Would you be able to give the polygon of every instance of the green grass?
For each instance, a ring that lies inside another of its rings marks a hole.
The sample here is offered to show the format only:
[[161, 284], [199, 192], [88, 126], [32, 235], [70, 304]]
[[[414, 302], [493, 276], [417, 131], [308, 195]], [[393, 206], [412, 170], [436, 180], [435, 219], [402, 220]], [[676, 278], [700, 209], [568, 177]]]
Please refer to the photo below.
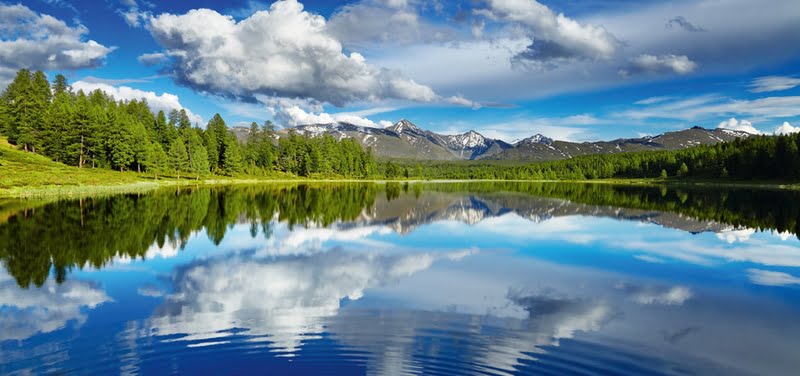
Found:
[[84, 186], [115, 185], [126, 185], [145, 182], [148, 180], [140, 175], [130, 172], [117, 172], [108, 170], [85, 168], [81, 169], [52, 161], [48, 158], [40, 155], [21, 151], [8, 143], [5, 138], [0, 138], [0, 191], [14, 190], [21, 187], [32, 188], [72, 188]]

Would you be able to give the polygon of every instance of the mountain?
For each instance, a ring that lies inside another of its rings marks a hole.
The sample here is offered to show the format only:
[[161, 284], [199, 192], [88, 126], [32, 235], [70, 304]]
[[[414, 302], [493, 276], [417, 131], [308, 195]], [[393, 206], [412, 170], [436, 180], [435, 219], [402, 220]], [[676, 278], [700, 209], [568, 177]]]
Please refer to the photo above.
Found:
[[365, 147], [371, 147], [376, 156], [383, 158], [427, 160], [499, 160], [540, 161], [565, 159], [583, 155], [655, 150], [674, 150], [694, 146], [729, 141], [751, 135], [745, 132], [720, 129], [707, 129], [699, 127], [653, 136], [638, 138], [579, 143], [555, 140], [539, 134], [518, 141], [512, 144], [496, 139], [488, 138], [472, 130], [462, 134], [452, 135], [444, 135], [422, 129], [410, 121], [404, 119], [386, 128], [378, 128], [362, 126], [342, 122], [327, 124], [314, 124], [297, 126], [279, 131], [279, 135], [286, 135], [291, 131], [316, 137], [326, 134], [338, 139], [347, 138], [355, 139]]
[[503, 160], [544, 161], [570, 158], [578, 156], [593, 154], [606, 154], [626, 152], [666, 150], [676, 150], [700, 145], [731, 141], [738, 138], [749, 137], [749, 133], [724, 129], [707, 129], [700, 127], [695, 127], [685, 130], [670, 132], [655, 136], [648, 136], [640, 138], [620, 139], [608, 141], [584, 142], [580, 143], [554, 140], [538, 134], [517, 142], [513, 148], [487, 158], [488, 159]]

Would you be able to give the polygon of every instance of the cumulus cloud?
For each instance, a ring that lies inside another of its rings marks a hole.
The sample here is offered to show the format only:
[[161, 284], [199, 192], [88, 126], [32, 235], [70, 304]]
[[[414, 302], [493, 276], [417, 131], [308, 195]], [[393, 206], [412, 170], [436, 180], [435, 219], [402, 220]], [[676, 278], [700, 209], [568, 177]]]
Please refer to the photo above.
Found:
[[697, 26], [693, 24], [687, 20], [682, 16], [676, 16], [668, 21], [665, 26], [667, 29], [680, 28], [686, 31], [693, 32], [705, 32], [706, 30], [701, 27]]
[[293, 100], [284, 98], [270, 98], [258, 97], [266, 105], [267, 109], [277, 123], [285, 127], [292, 127], [300, 125], [317, 124], [329, 124], [339, 122], [344, 122], [360, 126], [373, 127], [382, 127], [385, 125], [383, 121], [377, 123], [363, 116], [353, 113], [340, 113], [332, 114], [325, 112], [322, 106], [314, 101], [302, 100], [297, 99]]
[[86, 321], [87, 315], [81, 309], [88, 308], [92, 309], [103, 303], [111, 301], [105, 292], [92, 283], [75, 280], [68, 280], [59, 285], [50, 278], [41, 288], [29, 289], [21, 289], [6, 271], [0, 269], [0, 307], [3, 307], [3, 318], [0, 322], [0, 340], [24, 340], [38, 333], [48, 333], [64, 328], [70, 321], [80, 326]]
[[0, 80], [5, 80], [15, 71], [22, 68], [49, 70], [67, 70], [97, 67], [103, 63], [106, 57], [116, 47], [107, 47], [93, 40], [84, 40], [89, 31], [85, 26], [79, 24], [73, 27], [49, 15], [37, 13], [22, 4], [6, 5], [0, 3], [0, 35], [4, 35], [0, 42]]
[[208, 9], [196, 9], [182, 15], [164, 14], [151, 18], [147, 28], [159, 44], [164, 47], [171, 58], [173, 71], [178, 82], [201, 91], [225, 97], [254, 101], [257, 95], [291, 98], [307, 98], [340, 106], [356, 101], [378, 101], [386, 99], [396, 99], [420, 102], [440, 102], [444, 100], [429, 87], [418, 83], [404, 76], [400, 71], [372, 66], [358, 53], [345, 54], [341, 43], [327, 32], [325, 18], [305, 11], [303, 5], [294, 0], [283, 0], [273, 3], [268, 11], [260, 11], [240, 21]]
[[735, 118], [731, 118], [722, 122], [716, 127], [719, 129], [726, 129], [746, 132], [752, 134], [761, 134], [762, 132], [755, 128], [750, 121], [746, 120], [738, 120]]
[[783, 124], [775, 129], [774, 134], [785, 135], [796, 133], [800, 132], [800, 127], [796, 127], [792, 126], [789, 122], [783, 122]]
[[648, 54], [642, 54], [632, 59], [629, 66], [619, 71], [620, 76], [626, 77], [634, 74], [649, 73], [674, 73], [682, 75], [688, 74], [693, 72], [697, 69], [698, 65], [694, 62], [684, 55], [679, 56], [670, 54], [657, 56]]
[[757, 269], [752, 269], [748, 269], [748, 276], [752, 283], [761, 285], [772, 286], [800, 285], [800, 278], [787, 273]]
[[94, 82], [89, 82], [81, 80], [71, 84], [74, 90], [82, 90], [87, 93], [98, 89], [103, 91], [112, 96], [117, 100], [138, 100], [145, 99], [153, 111], [157, 112], [162, 110], [166, 113], [174, 109], [177, 110], [184, 109], [192, 122], [202, 124], [203, 119], [181, 104], [177, 95], [168, 93], [156, 94], [155, 92], [136, 89], [126, 86], [113, 86], [106, 83]]
[[756, 93], [782, 91], [792, 89], [800, 85], [800, 78], [777, 76], [767, 76], [755, 78], [750, 84], [749, 87], [749, 91]]
[[621, 43], [603, 27], [589, 24], [582, 24], [562, 14], [557, 14], [546, 6], [536, 1], [528, 0], [485, 0], [485, 8], [475, 9], [475, 14], [483, 16], [490, 20], [514, 24], [523, 28], [525, 32], [533, 41], [526, 49], [515, 56], [513, 61], [526, 67], [543, 68], [552, 68], [559, 62], [576, 59], [609, 59], [620, 47]]

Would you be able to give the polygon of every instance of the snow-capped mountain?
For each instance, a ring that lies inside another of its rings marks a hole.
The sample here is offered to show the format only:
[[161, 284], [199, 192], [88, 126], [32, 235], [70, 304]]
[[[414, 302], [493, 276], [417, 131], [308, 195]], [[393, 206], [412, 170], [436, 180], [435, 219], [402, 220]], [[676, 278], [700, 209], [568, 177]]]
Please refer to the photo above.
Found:
[[577, 143], [557, 140], [539, 134], [517, 141], [513, 145], [503, 141], [486, 137], [473, 130], [461, 134], [451, 135], [444, 135], [423, 129], [405, 118], [388, 127], [382, 128], [360, 126], [343, 122], [327, 124], [309, 124], [281, 130], [278, 135], [285, 135], [292, 131], [312, 137], [330, 135], [337, 139], [353, 138], [365, 147], [370, 147], [376, 156], [386, 158], [427, 160], [475, 160], [484, 159], [507, 160], [527, 160], [531, 161], [564, 159], [582, 155], [654, 150], [673, 150], [705, 144], [711, 144], [751, 136], [747, 133], [723, 129], [707, 129], [699, 127], [640, 138]]
[[468, 148], [479, 148], [484, 147], [491, 141], [479, 133], [471, 130], [463, 134], [455, 135], [445, 135], [444, 138], [449, 146], [453, 148], [465, 149]]
[[481, 159], [501, 152], [512, 147], [511, 145], [500, 140], [488, 138], [475, 131], [471, 130], [465, 133], [456, 135], [447, 135], [443, 136], [446, 146], [463, 159]]
[[518, 141], [514, 143], [514, 146], [521, 146], [535, 144], [551, 145], [554, 141], [554, 140], [545, 136], [541, 134], [536, 134], [532, 136]]

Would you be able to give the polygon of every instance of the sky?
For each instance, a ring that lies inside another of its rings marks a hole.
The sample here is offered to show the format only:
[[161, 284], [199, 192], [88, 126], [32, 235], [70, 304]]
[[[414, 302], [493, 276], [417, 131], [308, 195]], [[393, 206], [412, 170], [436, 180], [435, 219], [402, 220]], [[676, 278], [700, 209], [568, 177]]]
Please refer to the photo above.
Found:
[[490, 137], [513, 141], [538, 133], [560, 140], [586, 141], [645, 136], [697, 126], [771, 134], [800, 132], [800, 3], [795, 0], [601, 1], [463, 0], [259, 1], [255, 0], [162, 2], [142, 0], [30, 0], [18, 3], [0, 1], [0, 85], [5, 86], [19, 68], [42, 69], [52, 78], [57, 72], [66, 75], [75, 90], [102, 89], [121, 100], [145, 98], [155, 111], [184, 108], [201, 128], [217, 112], [232, 126], [271, 120], [280, 126], [341, 121], [382, 128], [405, 117], [425, 129], [449, 135], [474, 130]]

